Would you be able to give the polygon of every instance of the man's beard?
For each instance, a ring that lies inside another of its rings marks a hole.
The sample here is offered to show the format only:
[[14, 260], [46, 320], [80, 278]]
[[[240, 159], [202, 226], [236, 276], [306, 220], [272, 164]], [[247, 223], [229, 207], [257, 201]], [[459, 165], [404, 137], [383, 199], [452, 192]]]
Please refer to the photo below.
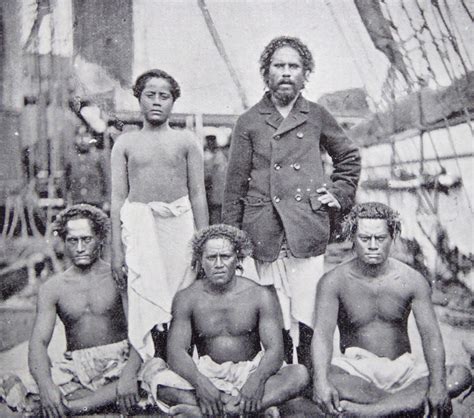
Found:
[[[292, 102], [295, 99], [299, 92], [296, 85], [292, 82], [287, 82], [283, 83], [281, 82], [274, 86], [270, 86], [271, 93], [273, 97], [277, 102], [280, 106], [286, 106]], [[292, 87], [290, 89], [280, 90], [279, 88], [281, 84]]]

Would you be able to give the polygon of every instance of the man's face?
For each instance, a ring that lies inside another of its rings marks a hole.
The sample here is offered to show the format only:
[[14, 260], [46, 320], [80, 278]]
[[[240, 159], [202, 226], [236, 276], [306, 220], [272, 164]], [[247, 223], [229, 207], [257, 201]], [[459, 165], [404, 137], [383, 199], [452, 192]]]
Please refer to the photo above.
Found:
[[204, 246], [202, 258], [202, 267], [208, 280], [215, 285], [226, 285], [233, 279], [238, 261], [235, 251], [230, 241], [224, 238], [214, 238], [207, 241]]
[[283, 106], [288, 104], [296, 97], [300, 90], [304, 88], [305, 74], [303, 67], [302, 60], [298, 52], [293, 47], [285, 46], [276, 50], [273, 55], [266, 80], [267, 85], [273, 97]]
[[98, 260], [99, 256], [100, 243], [98, 238], [91, 228], [91, 222], [87, 219], [75, 219], [67, 222], [67, 231], [65, 239], [65, 247], [67, 255], [75, 266], [81, 268], [88, 268]]
[[354, 249], [359, 259], [369, 265], [379, 265], [384, 263], [388, 258], [393, 239], [391, 237], [388, 228], [386, 220], [382, 219], [370, 219], [358, 218], [358, 227], [354, 239]]
[[172, 97], [170, 84], [166, 79], [153, 77], [146, 82], [145, 87], [141, 93], [139, 102], [140, 102], [141, 111], [146, 121], [153, 125], [160, 125], [166, 122], [168, 119], [174, 104], [173, 95]]

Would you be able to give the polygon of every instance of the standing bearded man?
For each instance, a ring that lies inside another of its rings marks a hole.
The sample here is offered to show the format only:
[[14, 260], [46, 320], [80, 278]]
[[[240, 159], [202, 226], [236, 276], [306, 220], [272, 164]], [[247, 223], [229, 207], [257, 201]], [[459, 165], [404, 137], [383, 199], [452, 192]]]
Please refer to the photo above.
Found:
[[[299, 362], [311, 367], [310, 353], [316, 285], [323, 272], [323, 259], [330, 233], [330, 211], [348, 211], [352, 207], [360, 172], [360, 157], [357, 148], [325, 108], [305, 99], [301, 93], [315, 63], [307, 46], [297, 38], [283, 36], [274, 39], [266, 46], [260, 58], [260, 70], [267, 89], [261, 101], [239, 117], [233, 132], [223, 206], [223, 222], [241, 228], [249, 234], [254, 247], [253, 259], [260, 284], [275, 286], [283, 312], [285, 329], [289, 330], [298, 354]], [[328, 179], [324, 173], [321, 152], [326, 151], [333, 160], [333, 172]], [[250, 275], [249, 264], [245, 273]]]

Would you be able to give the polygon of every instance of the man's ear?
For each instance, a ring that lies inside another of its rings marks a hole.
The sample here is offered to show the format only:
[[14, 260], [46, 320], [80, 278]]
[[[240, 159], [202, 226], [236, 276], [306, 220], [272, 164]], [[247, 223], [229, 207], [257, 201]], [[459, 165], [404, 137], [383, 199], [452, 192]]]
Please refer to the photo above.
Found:
[[304, 73], [304, 78], [307, 82], [308, 80], [310, 75], [310, 71], [308, 70], [307, 69]]

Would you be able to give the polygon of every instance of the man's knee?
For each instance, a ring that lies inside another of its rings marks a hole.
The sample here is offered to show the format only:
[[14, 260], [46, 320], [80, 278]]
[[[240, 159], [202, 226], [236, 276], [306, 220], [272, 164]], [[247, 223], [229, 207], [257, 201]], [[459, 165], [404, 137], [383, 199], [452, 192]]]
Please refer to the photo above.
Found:
[[452, 365], [447, 367], [447, 383], [449, 395], [453, 398], [458, 396], [468, 388], [472, 385], [472, 375], [470, 371], [467, 367], [460, 365]]
[[81, 388], [67, 395], [66, 394], [66, 399], [69, 401], [75, 400], [82, 399], [89, 396], [93, 394], [94, 392], [86, 388]]
[[339, 392], [340, 398], [356, 402], [367, 403], [377, 402], [387, 396], [389, 394], [373, 384], [359, 377], [350, 374], [337, 366], [331, 365], [329, 373], [329, 379]]
[[170, 405], [175, 405], [183, 403], [191, 405], [196, 405], [197, 403], [194, 390], [185, 390], [167, 386], [157, 385], [156, 392], [157, 398], [163, 402]]
[[304, 389], [305, 388], [310, 384], [311, 380], [311, 378], [309, 370], [303, 365], [294, 365], [296, 366], [298, 381], [300, 384], [300, 390]]
[[166, 402], [172, 404], [176, 403], [176, 390], [170, 387], [166, 386], [158, 385], [156, 388], [156, 392], [157, 398]]
[[310, 381], [310, 377], [309, 373], [307, 369], [303, 364], [299, 364], [292, 365], [286, 366], [283, 370], [287, 369], [287, 375], [285, 376], [288, 383], [290, 385], [293, 387], [298, 388], [298, 392], [302, 390], [309, 385]]

